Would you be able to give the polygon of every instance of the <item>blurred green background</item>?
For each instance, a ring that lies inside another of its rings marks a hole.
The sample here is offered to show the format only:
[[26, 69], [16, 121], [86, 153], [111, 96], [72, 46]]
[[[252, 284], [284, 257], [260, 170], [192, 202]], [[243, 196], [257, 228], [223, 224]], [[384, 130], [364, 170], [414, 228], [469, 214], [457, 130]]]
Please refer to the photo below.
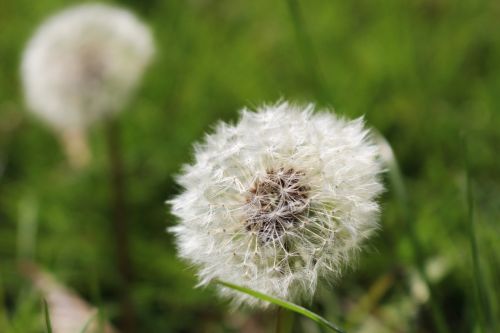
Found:
[[[127, 186], [127, 207], [134, 275], [130, 290], [137, 313], [139, 332], [272, 332], [275, 312], [243, 311], [229, 312], [226, 302], [215, 297], [214, 289], [195, 289], [194, 270], [176, 258], [172, 237], [164, 230], [175, 223], [164, 202], [180, 190], [172, 178], [191, 157], [191, 146], [219, 120], [236, 121], [239, 108], [284, 99], [333, 107], [338, 113], [351, 117], [365, 116], [368, 124], [378, 129], [393, 146], [405, 178], [411, 209], [411, 223], [421, 244], [422, 263], [429, 276], [436, 308], [441, 312], [449, 332], [494, 332], [494, 327], [480, 324], [500, 316], [500, 293], [496, 286], [500, 280], [500, 117], [500, 2], [492, 0], [389, 0], [381, 2], [365, 0], [339, 1], [125, 0], [118, 3], [136, 12], [153, 29], [158, 51], [136, 95], [120, 118]], [[39, 264], [100, 309], [116, 326], [120, 326], [120, 287], [110, 222], [108, 160], [103, 126], [94, 126], [89, 134], [93, 159], [87, 168], [77, 171], [69, 168], [63, 152], [50, 129], [26, 112], [19, 80], [19, 64], [24, 45], [39, 23], [51, 14], [76, 1], [50, 0], [1, 0], [0, 5], [0, 332], [44, 332], [40, 296], [19, 272], [18, 259], [24, 256], [33, 257]], [[354, 270], [347, 270], [341, 280], [319, 290], [315, 303], [308, 306], [353, 332], [437, 332], [425, 283], [418, 271], [418, 257], [396, 196], [390, 188], [382, 198], [381, 230], [369, 241]], [[467, 140], [481, 276], [479, 282], [474, 276], [467, 211], [463, 134]], [[296, 318], [295, 332], [321, 332], [307, 320]], [[486, 292], [486, 306], [478, 307], [477, 284]]]

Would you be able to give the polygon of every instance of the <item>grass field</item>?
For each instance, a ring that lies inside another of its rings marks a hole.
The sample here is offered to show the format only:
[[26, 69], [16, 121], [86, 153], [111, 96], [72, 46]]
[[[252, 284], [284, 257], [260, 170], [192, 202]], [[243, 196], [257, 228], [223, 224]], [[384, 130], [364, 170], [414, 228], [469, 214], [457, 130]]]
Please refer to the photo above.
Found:
[[[164, 230], [176, 223], [165, 202], [181, 190], [173, 180], [183, 164], [192, 160], [192, 146], [220, 120], [236, 121], [239, 109], [282, 99], [331, 107], [338, 113], [352, 118], [364, 115], [368, 125], [381, 131], [393, 148], [403, 176], [407, 198], [393, 189], [388, 175], [382, 202], [381, 227], [376, 236], [370, 239], [356, 265], [331, 286], [321, 288], [310, 308], [352, 332], [493, 332], [500, 330], [500, 293], [497, 286], [500, 276], [500, 31], [498, 23], [500, 4], [492, 0], [329, 1], [125, 0], [118, 3], [136, 12], [154, 31], [157, 53], [134, 98], [119, 118], [126, 184], [126, 209], [133, 266], [133, 280], [128, 290], [137, 313], [137, 332], [273, 332], [276, 313], [243, 309], [232, 313], [212, 288], [196, 289], [195, 270], [176, 258], [173, 237]], [[71, 2], [60, 0], [2, 0], [0, 7], [0, 332], [45, 332], [41, 297], [17, 269], [21, 259], [33, 259], [89, 302], [99, 307], [103, 316], [119, 328], [124, 318], [120, 314], [121, 285], [115, 262], [113, 234], [108, 222], [112, 213], [109, 204], [109, 172], [104, 125], [92, 126], [89, 136], [93, 158], [89, 166], [78, 171], [68, 167], [65, 156], [51, 130], [25, 110], [18, 68], [24, 45], [41, 21]], [[321, 332], [309, 319], [295, 317], [294, 332]]]

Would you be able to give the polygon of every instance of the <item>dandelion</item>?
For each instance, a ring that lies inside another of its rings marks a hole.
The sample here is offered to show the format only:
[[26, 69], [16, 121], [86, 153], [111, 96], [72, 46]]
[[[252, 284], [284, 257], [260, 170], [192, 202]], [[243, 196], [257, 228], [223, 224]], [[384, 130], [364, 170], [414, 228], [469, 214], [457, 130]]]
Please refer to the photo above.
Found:
[[[285, 102], [270, 106], [265, 106], [254, 112], [244, 109], [237, 125], [219, 124], [214, 133], [206, 136], [205, 141], [195, 146], [195, 162], [185, 167], [177, 182], [185, 189], [171, 203], [173, 213], [181, 222], [170, 230], [175, 234], [180, 255], [199, 268], [200, 285], [205, 285], [214, 280], [223, 280], [290, 301], [311, 300], [319, 281], [330, 281], [339, 276], [343, 268], [349, 265], [365, 239], [377, 228], [379, 207], [376, 200], [383, 188], [379, 178], [382, 169], [377, 146], [373, 143], [362, 119], [349, 121], [336, 116], [327, 110], [314, 112], [314, 105], [300, 107]], [[220, 293], [231, 298], [236, 305], [244, 304], [266, 306], [261, 301], [222, 287]]]
[[28, 43], [23, 56], [21, 70], [22, 80], [29, 109], [66, 137], [74, 137], [73, 133], [80, 133], [93, 122], [112, 115], [122, 110], [151, 59], [154, 52], [153, 40], [148, 28], [127, 10], [102, 4], [87, 4], [66, 9], [52, 17], [42, 24]]

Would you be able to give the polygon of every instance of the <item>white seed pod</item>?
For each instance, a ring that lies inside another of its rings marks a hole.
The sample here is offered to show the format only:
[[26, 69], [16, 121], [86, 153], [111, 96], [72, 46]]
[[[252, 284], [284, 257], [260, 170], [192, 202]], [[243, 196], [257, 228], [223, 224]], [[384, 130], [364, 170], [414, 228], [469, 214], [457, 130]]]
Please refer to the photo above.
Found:
[[[214, 133], [206, 136], [204, 143], [195, 146], [195, 163], [185, 166], [177, 181], [185, 190], [170, 201], [173, 213], [181, 222], [169, 230], [175, 234], [179, 254], [199, 268], [200, 286], [217, 279], [240, 285], [290, 301], [311, 300], [319, 279], [331, 281], [349, 264], [362, 243], [378, 226], [378, 206], [376, 199], [384, 189], [379, 177], [382, 171], [377, 149], [361, 119], [349, 121], [338, 117], [326, 110], [314, 113], [314, 105], [300, 107], [285, 103], [262, 107], [255, 112], [243, 110], [237, 125], [219, 124]], [[236, 305], [244, 304], [266, 306], [262, 301], [226, 288], [220, 288], [221, 293], [230, 297]]]
[[130, 12], [124, 9], [102, 4], [86, 4], [69, 8], [51, 17], [41, 25], [27, 45], [23, 56], [21, 72], [27, 103], [31, 110], [50, 125], [60, 130], [68, 130], [85, 128], [94, 121], [121, 111], [142, 75], [154, 52], [153, 40], [149, 29]]

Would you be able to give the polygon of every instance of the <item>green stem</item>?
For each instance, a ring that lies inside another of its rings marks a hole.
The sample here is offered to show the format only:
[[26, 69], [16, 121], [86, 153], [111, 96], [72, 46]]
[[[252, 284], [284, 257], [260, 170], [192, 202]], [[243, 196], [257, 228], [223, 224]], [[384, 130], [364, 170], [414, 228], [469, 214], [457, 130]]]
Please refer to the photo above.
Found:
[[112, 191], [111, 204], [113, 212], [112, 219], [112, 227], [115, 240], [117, 264], [121, 277], [120, 289], [121, 297], [121, 310], [122, 322], [121, 327], [123, 332], [128, 333], [136, 332], [136, 320], [135, 311], [130, 292], [133, 278], [133, 271], [128, 238], [128, 226], [126, 216], [126, 185], [124, 173], [123, 155], [121, 146], [120, 129], [116, 120], [108, 120], [106, 131], [107, 138], [110, 168], [109, 172], [111, 191]]
[[25, 261], [33, 261], [35, 257], [36, 244], [38, 224], [38, 210], [36, 198], [32, 194], [24, 196], [21, 200], [20, 199], [18, 212], [19, 212], [17, 236], [17, 248], [18, 259], [20, 262]]

